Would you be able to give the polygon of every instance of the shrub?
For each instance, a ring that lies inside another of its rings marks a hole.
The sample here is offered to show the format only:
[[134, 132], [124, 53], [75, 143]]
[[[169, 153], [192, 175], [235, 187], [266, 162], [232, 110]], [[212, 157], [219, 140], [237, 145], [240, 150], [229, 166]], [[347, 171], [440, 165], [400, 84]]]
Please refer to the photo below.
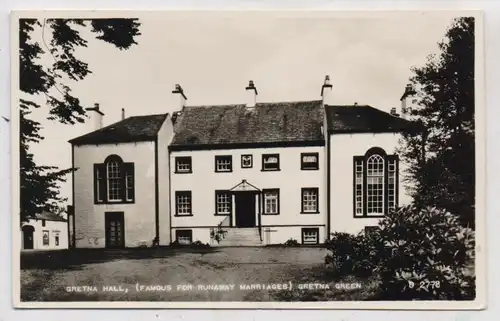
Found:
[[332, 252], [325, 257], [325, 262], [327, 266], [329, 266], [338, 277], [347, 276], [347, 275], [366, 276], [371, 275], [374, 267], [374, 263], [371, 257], [373, 254], [373, 246], [368, 238], [362, 234], [354, 235], [347, 233], [332, 233], [330, 240], [326, 240], [325, 247]]
[[289, 239], [284, 243], [282, 244], [286, 246], [295, 247], [300, 246], [300, 243], [296, 240], [291, 238]]
[[209, 248], [211, 247], [210, 244], [201, 242], [202, 241], [195, 241], [189, 244], [180, 244], [177, 240], [173, 242], [172, 242], [170, 246], [174, 248]]
[[473, 264], [475, 243], [473, 230], [460, 225], [459, 217], [435, 208], [419, 208], [411, 205], [391, 212], [379, 221], [378, 228], [367, 233], [362, 232], [357, 235], [345, 233], [334, 233], [325, 246], [331, 253], [325, 257], [325, 263], [340, 277], [345, 275], [366, 276], [373, 274], [380, 282], [379, 300], [471, 300], [475, 298], [475, 279], [469, 265]]
[[377, 259], [375, 271], [380, 277], [381, 283], [382, 299], [393, 299], [454, 300], [475, 299], [474, 277], [467, 274], [467, 268], [473, 260], [475, 243], [473, 231], [460, 225], [458, 217], [445, 211], [434, 208], [427, 208], [419, 209], [412, 205], [400, 209], [389, 214], [379, 221], [379, 231], [370, 234]]
[[227, 233], [227, 230], [217, 229], [215, 230], [211, 230], [210, 233], [210, 238], [218, 243], [220, 243], [221, 240], [224, 239]]

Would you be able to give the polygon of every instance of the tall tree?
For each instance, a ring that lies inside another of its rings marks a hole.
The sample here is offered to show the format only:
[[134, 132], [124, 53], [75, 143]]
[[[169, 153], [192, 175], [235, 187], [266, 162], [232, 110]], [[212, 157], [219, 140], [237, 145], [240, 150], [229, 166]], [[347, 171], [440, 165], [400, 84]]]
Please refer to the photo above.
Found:
[[[67, 173], [73, 172], [73, 168], [61, 170], [53, 166], [40, 166], [35, 163], [33, 155], [29, 150], [30, 144], [39, 143], [43, 138], [40, 133], [41, 125], [39, 121], [30, 118], [33, 109], [48, 108], [48, 119], [66, 124], [72, 124], [84, 122], [86, 118], [85, 109], [78, 98], [73, 96], [68, 83], [82, 80], [91, 73], [88, 64], [78, 59], [75, 55], [75, 50], [79, 47], [87, 47], [88, 41], [82, 38], [79, 30], [89, 27], [95, 38], [111, 44], [120, 50], [125, 50], [138, 43], [134, 40], [140, 35], [139, 29], [140, 25], [137, 19], [46, 19], [42, 21], [35, 19], [19, 19], [19, 58], [20, 66], [19, 89], [28, 97], [20, 99], [20, 206], [21, 223], [28, 217], [45, 210], [57, 212], [58, 207], [67, 199], [60, 196], [59, 189], [60, 183], [65, 182]], [[48, 66], [41, 63], [40, 58], [46, 53], [52, 56], [52, 64]], [[42, 28], [42, 41], [33, 41], [33, 34], [37, 28]], [[46, 98], [43, 106], [35, 102], [34, 95], [42, 95]]]
[[475, 46], [474, 18], [464, 17], [454, 19], [439, 47], [440, 51], [439, 55], [431, 55], [424, 66], [412, 69], [413, 73], [410, 82], [415, 92], [416, 106], [411, 112], [411, 117], [422, 126], [423, 130], [416, 133], [405, 134], [401, 146], [400, 153], [403, 159], [410, 164], [409, 177], [415, 188], [413, 192], [417, 204], [434, 206], [448, 210], [460, 216], [463, 223], [474, 227], [475, 209], [475, 135], [474, 121], [475, 107], [474, 76], [474, 52]]

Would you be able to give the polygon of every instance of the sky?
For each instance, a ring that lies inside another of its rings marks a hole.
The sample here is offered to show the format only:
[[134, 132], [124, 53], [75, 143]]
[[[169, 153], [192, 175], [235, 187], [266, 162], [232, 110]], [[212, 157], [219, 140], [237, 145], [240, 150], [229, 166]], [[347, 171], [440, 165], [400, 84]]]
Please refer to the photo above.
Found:
[[[89, 30], [82, 30], [82, 36], [89, 41], [87, 47], [77, 50], [75, 56], [88, 63], [93, 73], [83, 81], [67, 83], [84, 105], [90, 107], [98, 102], [104, 114], [104, 126], [120, 120], [122, 107], [128, 116], [170, 112], [177, 107], [176, 97], [171, 92], [176, 84], [181, 84], [187, 97], [187, 105], [235, 104], [245, 102], [245, 89], [249, 80], [253, 80], [258, 90], [257, 102], [312, 100], [320, 99], [321, 88], [325, 75], [329, 75], [333, 86], [332, 102], [336, 104], [367, 104], [386, 111], [399, 106], [399, 100], [411, 74], [411, 67], [424, 65], [427, 55], [438, 52], [437, 43], [442, 40], [456, 13], [450, 11], [432, 12], [352, 13], [259, 11], [255, 12], [186, 12], [165, 12], [133, 13], [141, 22], [138, 44], [123, 52], [109, 44], [93, 39]], [[92, 121], [76, 125], [64, 125], [44, 120], [48, 111], [43, 108], [32, 115], [43, 124], [42, 134], [46, 139], [31, 148], [38, 164], [58, 166], [62, 169], [71, 167], [71, 145], [66, 141], [93, 130]], [[43, 37], [49, 48], [50, 31], [39, 28], [33, 33], [33, 40], [39, 41], [46, 50]], [[61, 188], [61, 193], [71, 201], [71, 177]], [[52, 57], [45, 55], [42, 63], [53, 63]]]

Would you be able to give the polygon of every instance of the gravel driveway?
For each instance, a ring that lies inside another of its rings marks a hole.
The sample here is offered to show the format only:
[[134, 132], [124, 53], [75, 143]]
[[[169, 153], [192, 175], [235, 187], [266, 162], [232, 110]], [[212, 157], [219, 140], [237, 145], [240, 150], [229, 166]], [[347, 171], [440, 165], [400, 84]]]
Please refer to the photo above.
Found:
[[318, 266], [324, 263], [325, 250], [321, 248], [291, 248], [244, 247], [240, 248], [219, 248], [196, 251], [188, 249], [158, 249], [111, 251], [104, 250], [25, 253], [21, 258], [21, 296], [23, 301], [114, 301], [118, 300], [131, 301], [270, 301], [274, 292], [288, 286], [300, 277], [302, 270]]

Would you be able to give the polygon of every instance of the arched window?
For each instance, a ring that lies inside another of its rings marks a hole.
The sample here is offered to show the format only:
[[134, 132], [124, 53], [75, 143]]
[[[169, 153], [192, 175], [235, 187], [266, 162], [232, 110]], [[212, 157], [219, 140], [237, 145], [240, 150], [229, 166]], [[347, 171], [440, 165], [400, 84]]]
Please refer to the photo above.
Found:
[[106, 169], [107, 191], [107, 197], [108, 201], [120, 201], [124, 198], [122, 197], [123, 193], [122, 188], [123, 190], [122, 177], [123, 176], [122, 169], [122, 162], [116, 159], [112, 159], [106, 163]]
[[384, 214], [384, 165], [385, 160], [381, 155], [375, 154], [367, 159], [366, 189], [367, 197], [367, 214]]
[[398, 160], [397, 155], [387, 155], [383, 149], [374, 147], [368, 150], [364, 156], [355, 156], [353, 165], [354, 169], [354, 175], [353, 179], [354, 183], [354, 217], [364, 217], [383, 216], [389, 211], [395, 209], [398, 204]]
[[94, 164], [94, 189], [95, 203], [133, 203], [135, 198], [134, 177], [134, 163], [125, 163], [118, 155], [110, 155], [100, 164]]

